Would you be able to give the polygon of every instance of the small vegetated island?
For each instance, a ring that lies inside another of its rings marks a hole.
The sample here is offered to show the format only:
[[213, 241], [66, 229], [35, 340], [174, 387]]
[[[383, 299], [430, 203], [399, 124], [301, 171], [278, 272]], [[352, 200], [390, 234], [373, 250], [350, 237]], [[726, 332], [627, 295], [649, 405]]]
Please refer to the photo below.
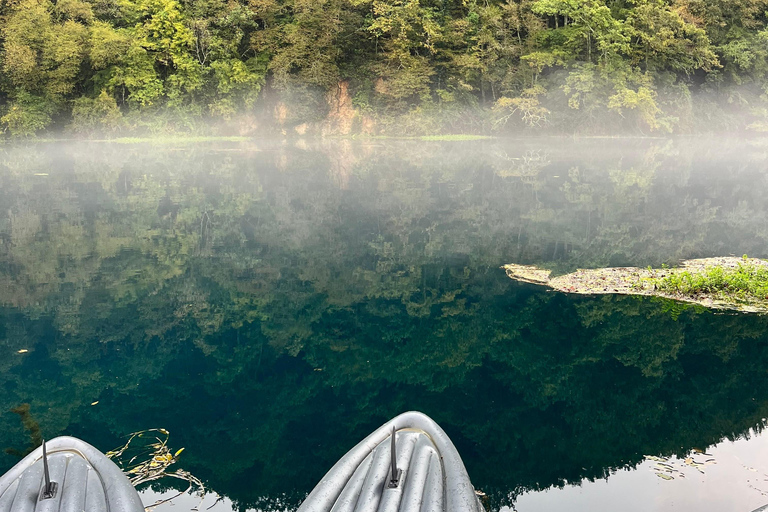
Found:
[[768, 310], [768, 261], [749, 257], [722, 257], [686, 260], [679, 267], [655, 269], [651, 268], [625, 267], [594, 269], [580, 269], [572, 273], [550, 278], [551, 271], [534, 266], [510, 264], [503, 267], [509, 277], [518, 281], [544, 285], [561, 292], [583, 294], [617, 294], [657, 296], [697, 304], [714, 309], [724, 309], [767, 314]]

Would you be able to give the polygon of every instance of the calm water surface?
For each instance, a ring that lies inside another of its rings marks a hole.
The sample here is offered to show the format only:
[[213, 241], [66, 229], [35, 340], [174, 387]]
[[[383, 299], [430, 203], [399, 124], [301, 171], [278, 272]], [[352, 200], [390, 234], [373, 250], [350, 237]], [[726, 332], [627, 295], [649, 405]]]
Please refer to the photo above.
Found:
[[[341, 455], [391, 416], [413, 408], [429, 414], [448, 432], [461, 454], [475, 486], [487, 493], [491, 510], [699, 510], [750, 510], [768, 502], [768, 441], [760, 434], [768, 416], [768, 317], [713, 312], [653, 298], [569, 296], [510, 281], [499, 267], [506, 263], [536, 263], [565, 273], [578, 267], [673, 264], [682, 259], [734, 254], [768, 258], [768, 144], [762, 142], [569, 140], [469, 142], [266, 142], [151, 145], [60, 143], [0, 146], [0, 448], [0, 471], [10, 468], [30, 443], [29, 427], [36, 421], [45, 437], [73, 434], [106, 451], [120, 445], [129, 433], [158, 426], [170, 430], [172, 447], [186, 447], [179, 463], [223, 497], [214, 510], [292, 510]], [[663, 457], [674, 470], [663, 480], [648, 455]], [[29, 403], [26, 429], [14, 408]], [[171, 483], [146, 491], [146, 499], [163, 492]], [[697, 468], [687, 460], [715, 460]]]

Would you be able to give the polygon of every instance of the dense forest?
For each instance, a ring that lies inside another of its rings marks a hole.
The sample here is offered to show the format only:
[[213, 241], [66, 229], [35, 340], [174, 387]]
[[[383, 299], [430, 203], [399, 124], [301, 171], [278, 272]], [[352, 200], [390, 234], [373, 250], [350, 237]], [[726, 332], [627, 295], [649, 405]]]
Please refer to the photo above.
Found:
[[684, 133], [726, 130], [762, 130], [768, 127], [768, 0], [3, 0], [0, 4], [0, 125], [7, 136], [27, 136], [56, 129], [87, 135], [119, 133], [303, 134], [512, 133], [545, 131], [553, 133]]

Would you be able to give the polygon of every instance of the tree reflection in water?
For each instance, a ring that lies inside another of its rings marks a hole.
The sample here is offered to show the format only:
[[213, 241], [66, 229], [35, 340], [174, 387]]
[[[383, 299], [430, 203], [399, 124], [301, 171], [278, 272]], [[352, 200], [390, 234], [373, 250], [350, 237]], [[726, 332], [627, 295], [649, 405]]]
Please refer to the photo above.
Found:
[[[183, 466], [241, 507], [295, 504], [345, 451], [391, 416], [408, 409], [421, 409], [441, 424], [455, 442], [474, 481], [499, 507], [521, 491], [595, 478], [642, 461], [644, 454], [678, 454], [762, 427], [768, 408], [768, 318], [754, 315], [723, 315], [662, 300], [621, 297], [570, 297], [511, 282], [499, 267], [506, 262], [533, 263], [564, 272], [580, 266], [645, 265], [727, 253], [765, 257], [768, 238], [764, 150], [744, 144], [722, 145], [639, 141], [613, 148], [597, 142], [369, 143], [297, 142], [159, 146], [46, 144], [0, 147], [0, 408], [5, 411], [27, 402], [44, 435], [75, 434], [105, 450], [121, 445], [121, 436], [150, 427], [169, 428], [175, 446], [185, 446]], [[24, 450], [27, 438], [16, 414], [0, 414], [0, 446]], [[1, 455], [2, 470], [15, 463], [11, 454]]]

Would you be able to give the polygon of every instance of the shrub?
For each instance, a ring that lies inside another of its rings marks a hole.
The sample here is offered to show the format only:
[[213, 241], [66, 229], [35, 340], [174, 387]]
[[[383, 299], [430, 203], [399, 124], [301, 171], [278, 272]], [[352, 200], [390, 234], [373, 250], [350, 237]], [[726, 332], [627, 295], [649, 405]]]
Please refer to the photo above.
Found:
[[97, 98], [89, 98], [85, 97], [75, 100], [73, 107], [72, 114], [73, 119], [70, 127], [74, 132], [86, 134], [92, 134], [96, 132], [109, 132], [113, 133], [123, 126], [123, 116], [114, 98], [105, 91], [102, 91]]
[[45, 98], [30, 94], [25, 91], [21, 91], [16, 96], [9, 106], [5, 114], [0, 118], [0, 122], [6, 130], [10, 131], [11, 136], [16, 137], [27, 137], [31, 136], [47, 127], [52, 121], [51, 116], [55, 109], [55, 105]]

